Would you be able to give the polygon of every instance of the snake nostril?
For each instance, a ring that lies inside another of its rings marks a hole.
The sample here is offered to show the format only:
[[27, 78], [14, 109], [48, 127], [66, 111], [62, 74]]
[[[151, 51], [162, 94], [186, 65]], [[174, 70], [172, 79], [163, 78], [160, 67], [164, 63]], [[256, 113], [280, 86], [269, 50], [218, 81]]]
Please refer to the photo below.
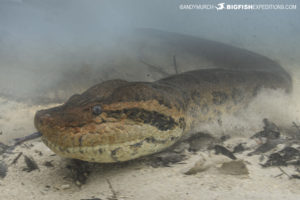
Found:
[[42, 125], [52, 120], [53, 120], [53, 119], [50, 114], [46, 113], [45, 113], [42, 111], [38, 111], [35, 116], [35, 124], [37, 125], [41, 124], [39, 125]]

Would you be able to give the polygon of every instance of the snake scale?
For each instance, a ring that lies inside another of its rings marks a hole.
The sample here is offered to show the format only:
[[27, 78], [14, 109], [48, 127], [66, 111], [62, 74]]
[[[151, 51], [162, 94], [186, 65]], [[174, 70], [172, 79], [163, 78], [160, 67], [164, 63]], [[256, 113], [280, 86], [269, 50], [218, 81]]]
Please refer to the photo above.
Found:
[[140, 32], [149, 37], [157, 39], [163, 44], [169, 44], [174, 49], [178, 48], [185, 52], [201, 57], [213, 64], [213, 68], [194, 70], [174, 75], [152, 82], [130, 82], [123, 80], [109, 80], [93, 86], [81, 94], [73, 95], [67, 102], [60, 106], [44, 110], [38, 111], [35, 116], [35, 125], [38, 131], [42, 133], [42, 140], [49, 148], [61, 156], [94, 162], [106, 163], [126, 161], [161, 151], [172, 145], [189, 132], [193, 132], [193, 127], [199, 122], [203, 123], [216, 120], [224, 113], [233, 113], [241, 111], [258, 92], [261, 88], [282, 89], [289, 92], [292, 86], [291, 79], [288, 73], [277, 63], [265, 57], [250, 51], [217, 42], [179, 34], [152, 30], [144, 30]]

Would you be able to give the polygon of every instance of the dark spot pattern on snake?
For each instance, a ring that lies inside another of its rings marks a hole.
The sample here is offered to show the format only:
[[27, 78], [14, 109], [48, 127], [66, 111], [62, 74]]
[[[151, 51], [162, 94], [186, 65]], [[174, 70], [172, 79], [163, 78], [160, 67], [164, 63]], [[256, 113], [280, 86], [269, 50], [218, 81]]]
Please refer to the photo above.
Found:
[[111, 155], [112, 159], [116, 161], [116, 162], [120, 161], [118, 159], [117, 152], [122, 149], [119, 147], [111, 151]]
[[136, 122], [142, 123], [149, 124], [158, 128], [159, 130], [164, 131], [172, 129], [174, 129], [178, 124], [172, 117], [164, 115], [155, 111], [149, 111], [142, 109], [137, 108], [133, 108], [131, 109], [125, 109], [121, 110], [109, 111], [106, 112], [108, 117], [112, 117], [118, 119], [120, 119], [123, 114], [126, 115], [127, 118]]
[[130, 147], [135, 148], [141, 147], [142, 146], [144, 141], [139, 141], [141, 142], [138, 142], [134, 144], [130, 145]]
[[185, 130], [186, 126], [185, 120], [182, 116], [180, 119], [179, 117], [179, 127], [184, 130]]
[[149, 137], [144, 140], [149, 143], [159, 144], [163, 144], [167, 142], [167, 140], [158, 140], [153, 137]]

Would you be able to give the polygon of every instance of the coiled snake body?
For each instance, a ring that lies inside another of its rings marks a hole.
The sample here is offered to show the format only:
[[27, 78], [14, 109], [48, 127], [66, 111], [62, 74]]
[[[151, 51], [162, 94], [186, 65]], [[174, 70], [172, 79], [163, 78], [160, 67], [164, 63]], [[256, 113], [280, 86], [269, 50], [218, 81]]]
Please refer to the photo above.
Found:
[[95, 85], [80, 95], [74, 95], [66, 103], [61, 106], [37, 112], [35, 118], [35, 126], [42, 134], [42, 139], [47, 146], [58, 154], [63, 156], [87, 161], [104, 163], [124, 161], [133, 159], [158, 152], [170, 146], [180, 139], [186, 132], [192, 132], [195, 124], [199, 122], [205, 122], [218, 119], [223, 113], [233, 113], [242, 109], [261, 88], [280, 88], [287, 91], [291, 90], [291, 79], [287, 72], [282, 69], [280, 65], [265, 57], [249, 51], [212, 41], [170, 33], [155, 31], [141, 31], [144, 34], [168, 43], [174, 48], [179, 48], [186, 52], [190, 52], [213, 63], [214, 68], [196, 70], [175, 75], [153, 82], [129, 82], [122, 80], [111, 80]]

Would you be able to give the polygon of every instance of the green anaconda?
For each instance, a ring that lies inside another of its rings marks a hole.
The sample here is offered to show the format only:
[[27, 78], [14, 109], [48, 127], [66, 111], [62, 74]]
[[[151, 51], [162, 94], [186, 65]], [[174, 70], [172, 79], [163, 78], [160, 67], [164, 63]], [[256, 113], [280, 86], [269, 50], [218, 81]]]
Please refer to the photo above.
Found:
[[265, 57], [249, 51], [221, 43], [203, 39], [172, 33], [144, 30], [141, 33], [158, 41], [199, 57], [213, 64], [213, 68], [195, 70], [174, 75], [152, 82], [130, 82], [123, 80], [109, 80], [96, 85], [79, 95], [73, 95], [67, 102], [60, 106], [45, 110], [37, 111], [35, 118], [35, 126], [42, 135], [42, 140], [48, 147], [61, 156], [95, 162], [105, 163], [125, 161], [162, 151], [176, 142], [185, 134], [193, 131], [194, 124], [198, 122], [206, 122], [218, 119], [222, 114], [238, 112], [256, 95], [261, 88], [282, 89], [286, 91], [291, 91], [291, 79], [287, 72], [277, 63]]

